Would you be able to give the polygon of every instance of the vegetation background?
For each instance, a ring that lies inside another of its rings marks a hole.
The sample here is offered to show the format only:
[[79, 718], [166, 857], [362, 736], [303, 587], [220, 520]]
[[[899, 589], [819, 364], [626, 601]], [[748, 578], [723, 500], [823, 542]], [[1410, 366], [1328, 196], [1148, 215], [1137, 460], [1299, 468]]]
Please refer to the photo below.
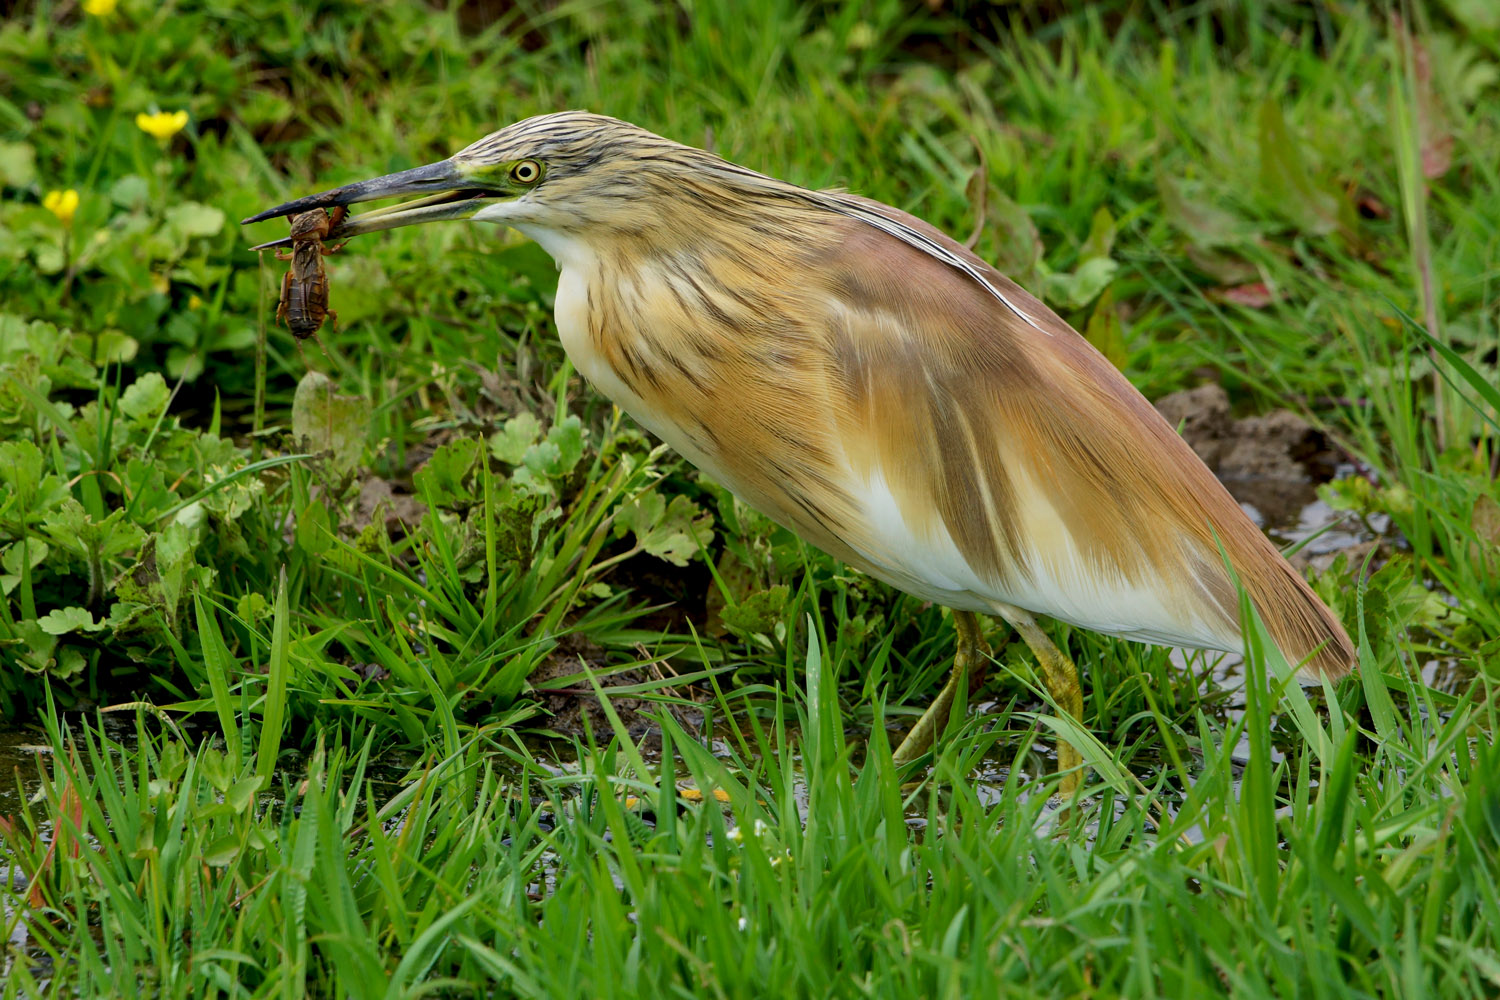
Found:
[[[901, 3], [894, 0], [466, 3], [69, 0], [10, 9], [0, 34], [0, 692], [15, 791], [3, 797], [3, 995], [251, 996], [1494, 996], [1500, 989], [1500, 757], [1494, 746], [1500, 625], [1496, 259], [1500, 259], [1500, 8], [1481, 0], [1397, 4], [1314, 2]], [[1264, 643], [1225, 664], [1054, 627], [1085, 673], [1090, 795], [1064, 814], [1049, 800], [1053, 717], [1022, 648], [997, 629], [986, 711], [944, 741], [930, 773], [897, 775], [887, 740], [936, 689], [953, 653], [944, 614], [850, 572], [750, 511], [623, 420], [572, 371], [551, 330], [552, 263], [515, 234], [476, 225], [427, 226], [359, 240], [328, 261], [337, 321], [300, 347], [272, 318], [282, 265], [246, 249], [283, 233], [235, 221], [289, 197], [436, 160], [506, 122], [572, 106], [608, 113], [806, 186], [843, 186], [912, 211], [963, 238], [1069, 318], [1151, 397], [1216, 380], [1241, 415], [1289, 406], [1321, 429], [1344, 468], [1320, 493], [1341, 540], [1308, 570], [1361, 643], [1362, 672], [1335, 690], [1303, 691]]]

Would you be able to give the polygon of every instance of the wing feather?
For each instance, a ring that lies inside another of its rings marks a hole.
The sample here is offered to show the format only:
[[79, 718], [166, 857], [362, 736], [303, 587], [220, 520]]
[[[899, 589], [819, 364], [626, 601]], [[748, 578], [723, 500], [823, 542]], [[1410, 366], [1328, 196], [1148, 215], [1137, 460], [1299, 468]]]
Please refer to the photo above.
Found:
[[[821, 272], [841, 276], [830, 291], [841, 303], [828, 334], [830, 355], [845, 397], [836, 408], [855, 481], [889, 493], [911, 538], [893, 546], [892, 524], [870, 546], [872, 559], [913, 560], [943, 535], [986, 588], [983, 596], [1101, 631], [1193, 646], [1236, 649], [1239, 644], [1238, 596], [1225, 556], [1285, 653], [1335, 678], [1351, 670], [1355, 653], [1341, 625], [1153, 406], [1096, 350], [1044, 305], [934, 228], [884, 205], [844, 196], [862, 210]], [[892, 567], [919, 577], [920, 566]]]

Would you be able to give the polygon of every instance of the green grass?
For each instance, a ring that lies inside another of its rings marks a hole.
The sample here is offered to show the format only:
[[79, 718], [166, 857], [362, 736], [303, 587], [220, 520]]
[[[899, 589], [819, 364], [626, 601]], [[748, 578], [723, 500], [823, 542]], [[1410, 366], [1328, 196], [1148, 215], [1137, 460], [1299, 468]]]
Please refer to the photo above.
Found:
[[[513, 11], [392, 4], [156, 6], [128, 0], [106, 17], [46, 4], [0, 30], [0, 714], [52, 748], [40, 776], [27, 771], [3, 843], [38, 895], [6, 895], [3, 995], [187, 995], [1492, 996], [1500, 986], [1500, 795], [1493, 682], [1500, 665], [1500, 498], [1495, 260], [1500, 259], [1500, 25], [1471, 3], [1406, 9], [1401, 22], [1357, 5], [1104, 3], [1070, 13], [959, 4], [962, 24], [919, 3], [523, 4]], [[1255, 642], [1239, 688], [1216, 687], [1209, 663], [1058, 626], [1052, 632], [1084, 669], [1094, 795], [1066, 817], [1049, 803], [1052, 718], [1023, 647], [993, 628], [992, 714], [949, 734], [926, 781], [903, 786], [886, 738], [936, 691], [953, 653], [945, 614], [853, 573], [779, 529], [649, 440], [573, 373], [552, 333], [553, 266], [539, 249], [483, 226], [426, 226], [359, 241], [328, 261], [339, 325], [302, 349], [270, 317], [282, 265], [243, 249], [280, 231], [233, 221], [291, 196], [435, 160], [508, 121], [568, 106], [610, 113], [793, 181], [876, 196], [966, 237], [1096, 340], [1150, 397], [1217, 377], [1243, 413], [1290, 405], [1324, 426], [1361, 471], [1323, 490], [1330, 503], [1386, 530], [1369, 567], [1341, 559], [1313, 581], [1361, 641], [1362, 672], [1333, 691], [1302, 691], [1267, 643]], [[551, 701], [533, 684], [576, 692], [600, 683], [655, 700], [664, 752], [642, 756], [623, 702], [602, 727], [537, 751]], [[149, 109], [189, 111], [187, 130], [159, 144], [134, 124]], [[715, 741], [683, 728], [667, 708], [691, 692]], [[729, 792], [725, 808], [676, 801], [683, 780]], [[70, 227], [45, 205], [49, 190], [79, 192]], [[1456, 664], [1457, 683], [1429, 684], [1432, 662]]]

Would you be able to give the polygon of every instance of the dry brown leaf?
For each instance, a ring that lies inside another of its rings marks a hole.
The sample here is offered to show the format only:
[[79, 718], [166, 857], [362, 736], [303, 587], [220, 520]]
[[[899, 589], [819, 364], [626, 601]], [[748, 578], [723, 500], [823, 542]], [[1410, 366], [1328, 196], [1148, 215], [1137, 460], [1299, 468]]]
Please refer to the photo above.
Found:
[[1500, 549], [1500, 503], [1492, 497], [1482, 494], [1476, 499], [1471, 516], [1471, 523], [1478, 539]]
[[1275, 302], [1275, 296], [1264, 282], [1255, 282], [1222, 289], [1217, 293], [1224, 301], [1250, 308], [1264, 308]]

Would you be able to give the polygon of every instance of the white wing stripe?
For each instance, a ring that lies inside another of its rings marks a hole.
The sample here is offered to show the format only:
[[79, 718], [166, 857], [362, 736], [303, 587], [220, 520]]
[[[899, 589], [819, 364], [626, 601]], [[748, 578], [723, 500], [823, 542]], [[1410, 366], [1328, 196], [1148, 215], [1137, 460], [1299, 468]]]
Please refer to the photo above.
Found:
[[971, 277], [1022, 320], [1035, 329], [1047, 335], [1052, 335], [986, 279], [983, 273], [966, 260], [922, 234], [897, 221], [865, 207], [835, 198], [830, 198], [831, 207], [839, 213], [863, 222], [893, 236]]

